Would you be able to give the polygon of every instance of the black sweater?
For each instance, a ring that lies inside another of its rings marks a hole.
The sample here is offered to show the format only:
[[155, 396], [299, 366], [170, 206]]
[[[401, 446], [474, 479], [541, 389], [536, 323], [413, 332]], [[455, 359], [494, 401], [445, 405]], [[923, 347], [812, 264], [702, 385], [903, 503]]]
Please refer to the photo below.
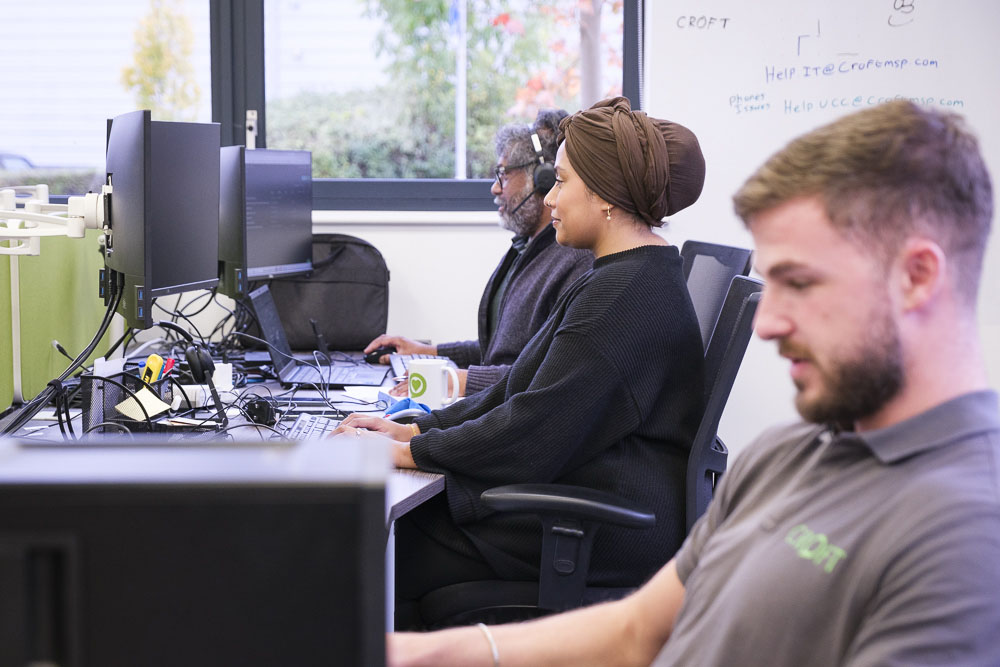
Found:
[[645, 246], [597, 259], [593, 268], [565, 291], [549, 318], [497, 384], [468, 398], [416, 421], [422, 433], [411, 440], [412, 457], [421, 469], [445, 474], [449, 519], [458, 524], [501, 575], [516, 578], [537, 570], [541, 539], [537, 519], [493, 514], [479, 501], [481, 491], [498, 485], [528, 482], [556, 482], [606, 490], [634, 500], [657, 514], [656, 527], [646, 530], [605, 527], [597, 533], [588, 582], [597, 585], [638, 585], [673, 556], [684, 538], [684, 486], [687, 455], [701, 416], [703, 389], [703, 352], [698, 325], [683, 278], [682, 263], [675, 246]]
[[[556, 243], [554, 226], [547, 226], [530, 241], [521, 256], [511, 247], [487, 283], [478, 310], [478, 340], [439, 344], [436, 352], [452, 359], [460, 368], [468, 368], [466, 395], [471, 395], [490, 386], [500, 379], [520, 353], [525, 345], [547, 320], [562, 293], [593, 264], [593, 254], [588, 251], [567, 248]], [[491, 337], [488, 321], [490, 303], [501, 279], [509, 270], [511, 277], [501, 302], [497, 326]]]

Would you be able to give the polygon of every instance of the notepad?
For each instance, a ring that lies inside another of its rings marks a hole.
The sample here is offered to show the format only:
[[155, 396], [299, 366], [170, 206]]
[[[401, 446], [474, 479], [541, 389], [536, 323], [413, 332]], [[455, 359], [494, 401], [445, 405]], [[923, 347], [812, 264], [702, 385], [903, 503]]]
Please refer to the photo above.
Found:
[[125, 416], [136, 421], [145, 421], [147, 417], [151, 418], [168, 410], [170, 405], [162, 401], [151, 391], [147, 388], [143, 387], [136, 393], [134, 397], [131, 396], [115, 406], [116, 410]]

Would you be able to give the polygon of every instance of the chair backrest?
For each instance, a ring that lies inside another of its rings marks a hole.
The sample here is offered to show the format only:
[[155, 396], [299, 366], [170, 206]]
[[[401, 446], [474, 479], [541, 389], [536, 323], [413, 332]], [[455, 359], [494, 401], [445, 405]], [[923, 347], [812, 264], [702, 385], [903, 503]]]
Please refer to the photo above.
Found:
[[705, 386], [706, 398], [705, 411], [690, 452], [686, 480], [686, 522], [688, 531], [705, 510], [712, 497], [717, 478], [725, 471], [728, 452], [724, 444], [717, 437], [717, 429], [753, 329], [753, 322], [763, 283], [756, 279], [743, 276], [734, 276], [706, 350], [705, 363]]
[[751, 265], [751, 250], [697, 241], [686, 241], [680, 251], [685, 279], [702, 334], [703, 344], [707, 349], [709, 340], [733, 277], [739, 275], [748, 275]]

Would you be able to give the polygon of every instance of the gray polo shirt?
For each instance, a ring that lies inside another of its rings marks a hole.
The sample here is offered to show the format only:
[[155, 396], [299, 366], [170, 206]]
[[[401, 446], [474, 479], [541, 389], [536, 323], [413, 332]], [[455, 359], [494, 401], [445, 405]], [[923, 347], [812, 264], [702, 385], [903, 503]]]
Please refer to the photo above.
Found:
[[892, 427], [860, 434], [834, 434], [817, 426], [799, 425], [767, 432], [733, 463], [714, 500], [677, 555], [677, 571], [687, 593], [672, 634], [655, 665], [810, 667], [861, 665], [1000, 666], [1000, 416], [994, 391], [966, 394]]

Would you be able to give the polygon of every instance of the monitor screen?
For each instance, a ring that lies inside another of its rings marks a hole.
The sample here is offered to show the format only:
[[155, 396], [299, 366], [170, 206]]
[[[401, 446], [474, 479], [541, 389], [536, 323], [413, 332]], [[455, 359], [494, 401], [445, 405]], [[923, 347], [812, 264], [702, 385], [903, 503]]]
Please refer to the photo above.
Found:
[[285, 443], [168, 443], [139, 435], [132, 442], [40, 446], [0, 440], [0, 610], [0, 665], [384, 665], [385, 599], [385, 480], [389, 467], [388, 451], [349, 440], [334, 448], [328, 441]]
[[247, 293], [247, 281], [259, 280], [298, 274], [311, 270], [312, 198], [311, 152], [306, 151], [257, 149], [249, 151], [243, 147], [224, 147], [221, 151], [221, 184], [219, 246], [220, 274], [220, 293], [236, 298]]
[[146, 328], [155, 320], [150, 311], [153, 298], [187, 291], [214, 287], [218, 282], [219, 158], [220, 129], [218, 124], [151, 121], [150, 111], [136, 111], [108, 120], [106, 171], [113, 190], [109, 207], [111, 235], [105, 251], [105, 267], [124, 278], [125, 289], [119, 310], [131, 327]]

